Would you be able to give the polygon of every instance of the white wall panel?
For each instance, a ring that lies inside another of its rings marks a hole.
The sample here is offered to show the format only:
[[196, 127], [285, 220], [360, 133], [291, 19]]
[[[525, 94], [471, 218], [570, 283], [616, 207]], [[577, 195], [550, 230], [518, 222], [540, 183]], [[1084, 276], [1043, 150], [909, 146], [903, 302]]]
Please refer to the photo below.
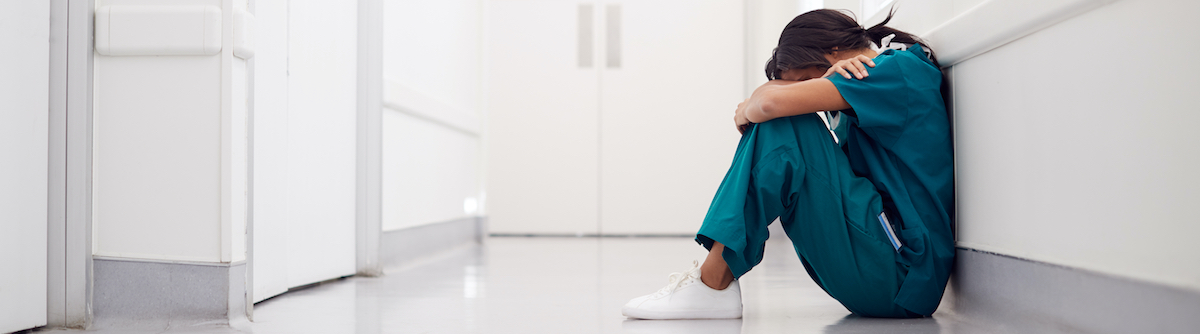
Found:
[[50, 9], [48, 1], [36, 0], [5, 2], [5, 9], [0, 12], [0, 44], [13, 51], [0, 54], [0, 109], [0, 231], [0, 264], [5, 274], [0, 275], [0, 332], [11, 332], [44, 325], [47, 319], [47, 202], [49, 123], [49, 89]]
[[[986, 0], [895, 0], [891, 1], [875, 0], [824, 0], [824, 8], [850, 10], [862, 25], [869, 27], [882, 21], [892, 8], [896, 8], [896, 14], [888, 26], [918, 35], [925, 34], [940, 25], [985, 1]], [[877, 8], [875, 4], [884, 4], [884, 7], [870, 13], [865, 13], [863, 5]]]
[[166, 57], [145, 56], [115, 57], [97, 55], [95, 59], [94, 164], [94, 246], [96, 255], [136, 258], [221, 262], [220, 207], [221, 107], [221, 56], [188, 56]]
[[391, 109], [385, 109], [383, 116], [384, 150], [383, 163], [383, 230], [388, 231], [460, 218], [475, 212], [467, 212], [463, 202], [470, 198], [478, 203], [480, 190], [479, 183], [479, 140], [477, 136], [469, 134]]
[[[987, 0], [951, 0], [951, 4], [953, 16], [957, 16], [963, 14], [963, 13], [976, 7]], [[900, 0], [903, 1], [910, 1], [908, 0]]]
[[482, 0], [442, 0], [436, 1], [414, 0], [384, 0], [384, 79], [413, 89], [424, 95], [459, 109], [475, 112], [479, 109], [481, 86], [481, 51]]
[[355, 273], [356, 123], [356, 81], [357, 4], [353, 2], [331, 2], [311, 0], [298, 0], [289, 2], [288, 49], [288, 199], [287, 276], [290, 285], [299, 285]]
[[408, 0], [386, 0], [384, 4], [384, 71], [385, 81], [383, 127], [383, 230], [392, 230], [451, 220], [477, 214], [477, 210], [465, 210], [464, 201], [470, 198], [480, 207], [482, 168], [481, 158], [482, 110], [482, 0], [432, 1]]
[[95, 51], [100, 54], [114, 56], [149, 55], [216, 55], [222, 48], [222, 10], [216, 6], [119, 6], [102, 6], [96, 9], [95, 18]]
[[767, 81], [764, 71], [765, 63], [772, 55], [773, 49], [778, 45], [778, 41], [783, 28], [796, 16], [803, 12], [823, 7], [823, 1], [761, 0], [746, 0], [745, 50], [744, 91], [743, 95], [747, 97], [759, 86]]
[[[862, 0], [823, 0], [824, 8], [833, 9], [843, 10], [847, 10], [855, 14], [855, 17], [861, 20], [861, 8]], [[782, 30], [782, 26], [780, 29]]]
[[[245, 60], [232, 56], [232, 21], [222, 19], [246, 3], [225, 4], [214, 0], [196, 0], [165, 3], [143, 0], [103, 0], [95, 5], [115, 11], [106, 24], [126, 27], [106, 32], [114, 44], [121, 40], [138, 51], [95, 55], [94, 175], [93, 179], [95, 255], [132, 258], [210, 262], [237, 262], [245, 259], [247, 93]], [[196, 28], [221, 22], [218, 54], [179, 54], [176, 42], [140, 35], [141, 30], [196, 30], [211, 34], [213, 29]], [[176, 12], [180, 10], [198, 12], [192, 17], [205, 18], [190, 25], [154, 19], [157, 12]], [[120, 11], [135, 7], [145, 15], [115, 15]]]
[[[1180, 40], [1175, 32], [1187, 31], [1200, 3], [1161, 0], [1117, 1], [1045, 29], [954, 66], [958, 177], [959, 244], [963, 246], [1200, 291], [1200, 246], [1192, 238], [1200, 233], [1193, 207], [1200, 199], [1200, 178], [1194, 172], [1200, 168], [1200, 134], [1193, 129], [1200, 119], [1197, 109], [1200, 99], [1193, 91], [1200, 86], [1200, 65], [1176, 57], [1200, 52], [1200, 46]], [[1068, 62], [1049, 61], [1058, 56], [1071, 58]]]

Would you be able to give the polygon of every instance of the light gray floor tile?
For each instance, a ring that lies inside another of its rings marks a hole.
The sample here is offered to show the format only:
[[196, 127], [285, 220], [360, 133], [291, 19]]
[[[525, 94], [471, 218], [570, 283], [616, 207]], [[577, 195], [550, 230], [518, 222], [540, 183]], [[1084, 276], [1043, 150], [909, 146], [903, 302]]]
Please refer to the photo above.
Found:
[[[989, 332], [942, 314], [927, 319], [874, 319], [855, 317], [810, 280], [786, 239], [771, 240], [763, 263], [742, 278], [744, 319], [732, 320], [686, 321], [655, 321], [627, 320], [620, 313], [620, 306], [633, 297], [654, 292], [667, 283], [667, 274], [688, 269], [694, 260], [704, 259], [705, 251], [689, 238], [489, 238], [484, 245], [460, 249], [417, 265], [386, 270], [385, 276], [374, 278], [348, 278], [281, 295], [255, 305], [253, 323], [234, 327], [190, 327], [153, 331], [113, 328], [92, 330], [87, 333], [422, 333], [869, 333], [964, 333]], [[55, 330], [38, 333], [79, 333], [75, 331]]]

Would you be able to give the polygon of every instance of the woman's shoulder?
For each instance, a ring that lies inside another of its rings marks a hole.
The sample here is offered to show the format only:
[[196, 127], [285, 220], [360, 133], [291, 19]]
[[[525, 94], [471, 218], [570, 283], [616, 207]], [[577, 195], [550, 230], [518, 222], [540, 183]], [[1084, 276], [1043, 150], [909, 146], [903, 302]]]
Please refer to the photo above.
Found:
[[920, 44], [915, 44], [902, 49], [886, 49], [881, 51], [879, 55], [875, 59], [876, 63], [890, 63], [891, 66], [898, 66], [906, 68], [940, 71], [931, 59], [930, 54], [927, 48]]
[[873, 78], [880, 74], [877, 78], [886, 78], [897, 79], [904, 78], [907, 83], [911, 85], [925, 86], [925, 81], [940, 83], [942, 72], [926, 54], [922, 45], [918, 44], [909, 47], [904, 50], [890, 49], [883, 50], [874, 60], [876, 66], [867, 70]]

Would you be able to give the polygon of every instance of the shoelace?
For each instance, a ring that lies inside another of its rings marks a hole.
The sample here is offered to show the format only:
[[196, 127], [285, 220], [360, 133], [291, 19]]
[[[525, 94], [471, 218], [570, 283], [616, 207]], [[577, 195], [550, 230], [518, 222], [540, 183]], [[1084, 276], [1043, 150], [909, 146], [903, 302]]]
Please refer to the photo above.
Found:
[[664, 295], [672, 293], [678, 289], [688, 285], [694, 282], [699, 278], [700, 268], [698, 261], [693, 261], [693, 267], [685, 271], [673, 273], [668, 276], [669, 284], [655, 293], [656, 298]]

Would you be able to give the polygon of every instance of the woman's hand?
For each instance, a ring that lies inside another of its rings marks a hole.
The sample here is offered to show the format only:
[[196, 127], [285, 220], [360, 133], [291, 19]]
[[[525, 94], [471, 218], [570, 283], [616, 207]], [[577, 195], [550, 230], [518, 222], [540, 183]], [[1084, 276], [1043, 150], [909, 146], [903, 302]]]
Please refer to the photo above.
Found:
[[823, 78], [827, 77], [835, 73], [839, 73], [847, 79], [851, 79], [851, 72], [859, 79], [863, 79], [869, 75], [866, 70], [866, 66], [874, 67], [876, 65], [871, 58], [861, 54], [851, 58], [842, 60], [832, 65], [822, 77]]
[[740, 134], [744, 134], [750, 127], [751, 123], [745, 115], [746, 113], [746, 108], [750, 103], [750, 99], [746, 99], [746, 100], [739, 104], [735, 112], [735, 125]]

